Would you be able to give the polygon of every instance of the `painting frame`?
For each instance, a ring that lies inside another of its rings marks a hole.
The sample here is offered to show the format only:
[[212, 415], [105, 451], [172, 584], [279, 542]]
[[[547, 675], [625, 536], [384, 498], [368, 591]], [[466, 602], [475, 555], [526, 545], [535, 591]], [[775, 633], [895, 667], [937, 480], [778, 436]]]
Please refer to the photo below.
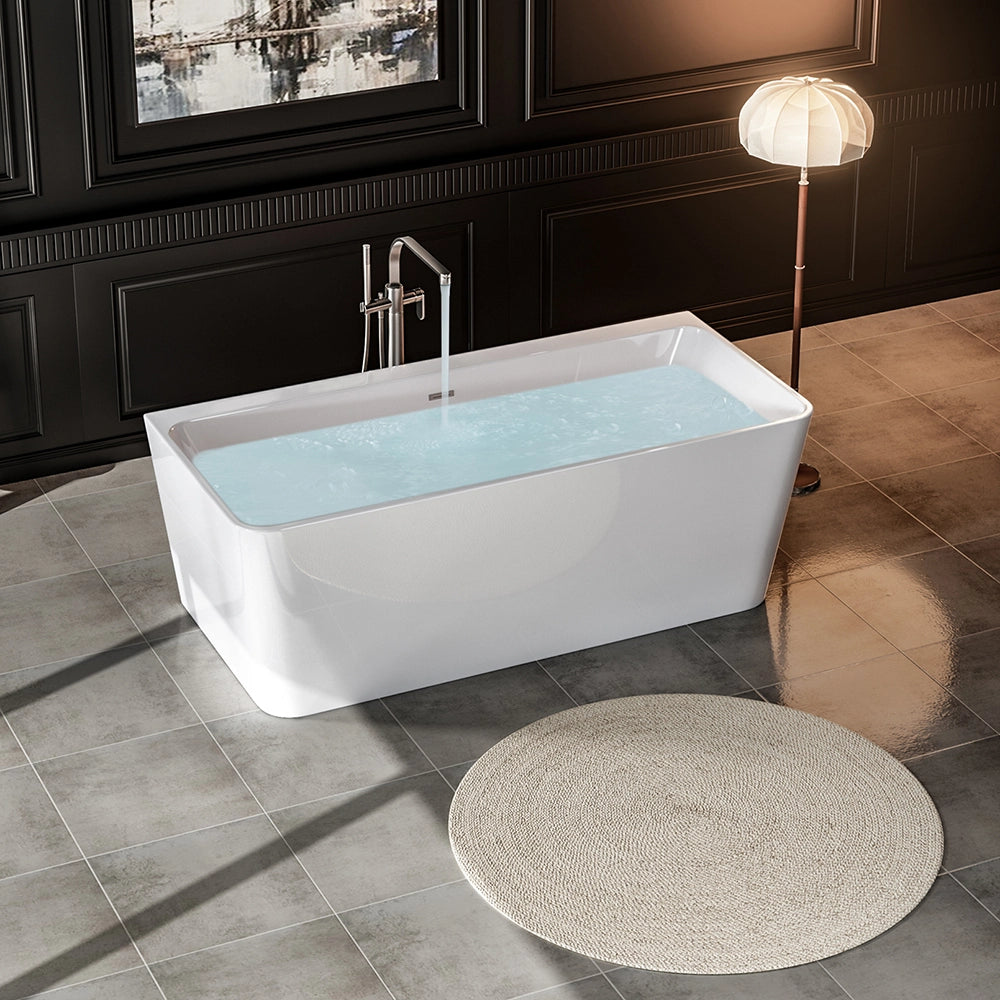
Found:
[[131, 0], [76, 0], [81, 46], [88, 183], [90, 187], [135, 177], [153, 177], [191, 168], [322, 149], [353, 148], [365, 143], [419, 135], [483, 124], [479, 64], [482, 0], [438, 0], [438, 78], [432, 81], [146, 122], [139, 122]]

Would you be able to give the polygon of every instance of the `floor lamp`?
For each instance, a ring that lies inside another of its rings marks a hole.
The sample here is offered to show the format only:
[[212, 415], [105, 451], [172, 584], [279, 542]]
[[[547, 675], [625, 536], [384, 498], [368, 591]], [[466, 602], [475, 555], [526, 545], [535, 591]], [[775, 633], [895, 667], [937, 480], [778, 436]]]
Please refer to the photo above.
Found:
[[[799, 381], [806, 218], [809, 167], [837, 165], [861, 158], [871, 144], [874, 120], [871, 108], [850, 86], [806, 76], [785, 78], [761, 85], [744, 104], [739, 117], [739, 140], [751, 155], [773, 163], [800, 167], [797, 226], [790, 386], [798, 391]], [[812, 492], [820, 486], [820, 474], [813, 466], [801, 464], [792, 490], [795, 495]]]

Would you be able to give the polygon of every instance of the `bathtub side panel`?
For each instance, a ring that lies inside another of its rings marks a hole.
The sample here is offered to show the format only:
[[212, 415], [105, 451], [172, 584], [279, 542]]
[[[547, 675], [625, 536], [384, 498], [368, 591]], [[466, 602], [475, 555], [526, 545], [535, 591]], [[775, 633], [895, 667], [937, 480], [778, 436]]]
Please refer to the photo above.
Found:
[[804, 436], [806, 424], [789, 422], [679, 448], [640, 454], [284, 530], [267, 559], [304, 594], [306, 581], [315, 587], [315, 602], [296, 611], [277, 603], [258, 610], [269, 622], [272, 692], [257, 704], [274, 714], [302, 715], [743, 610], [763, 600]]

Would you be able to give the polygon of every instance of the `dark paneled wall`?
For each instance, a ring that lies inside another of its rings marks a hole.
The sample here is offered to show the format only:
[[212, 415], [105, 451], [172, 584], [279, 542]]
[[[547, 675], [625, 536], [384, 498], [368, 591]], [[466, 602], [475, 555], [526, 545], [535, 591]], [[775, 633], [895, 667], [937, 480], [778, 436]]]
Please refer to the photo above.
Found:
[[[0, 482], [143, 452], [141, 415], [149, 409], [355, 371], [361, 361], [361, 242], [372, 243], [376, 285], [385, 280], [385, 253], [393, 236], [412, 233], [453, 270], [452, 350], [459, 351], [688, 308], [733, 338], [789, 328], [797, 171], [751, 159], [737, 142], [738, 110], [759, 82], [787, 74], [826, 75], [857, 88], [876, 112], [876, 141], [864, 159], [847, 167], [812, 170], [805, 322], [811, 323], [994, 287], [1000, 282], [1000, 208], [994, 176], [1000, 150], [1000, 77], [995, 10], [978, 0], [823, 0], [805, 5], [787, 0], [439, 0], [441, 73], [431, 83], [141, 124], [137, 121], [129, 0], [2, 0], [0, 33]], [[406, 326], [411, 360], [436, 354], [438, 302], [429, 294], [427, 321]], [[415, 261], [404, 257], [403, 282], [434, 284]]]

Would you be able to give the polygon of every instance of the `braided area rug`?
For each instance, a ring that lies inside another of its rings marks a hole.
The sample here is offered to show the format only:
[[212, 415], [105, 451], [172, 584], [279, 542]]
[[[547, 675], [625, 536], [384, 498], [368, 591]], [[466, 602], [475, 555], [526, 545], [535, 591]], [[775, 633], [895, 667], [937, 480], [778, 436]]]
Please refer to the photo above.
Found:
[[798, 710], [746, 699], [705, 695], [650, 695], [609, 700], [563, 711], [515, 732], [488, 750], [459, 783], [448, 822], [454, 855], [471, 884], [494, 907], [518, 925], [551, 942], [596, 959], [650, 970], [699, 974], [729, 974], [778, 969], [822, 959], [868, 941], [900, 920], [924, 897], [939, 870], [944, 846], [939, 815], [925, 790], [904, 766], [866, 739], [838, 725]]

